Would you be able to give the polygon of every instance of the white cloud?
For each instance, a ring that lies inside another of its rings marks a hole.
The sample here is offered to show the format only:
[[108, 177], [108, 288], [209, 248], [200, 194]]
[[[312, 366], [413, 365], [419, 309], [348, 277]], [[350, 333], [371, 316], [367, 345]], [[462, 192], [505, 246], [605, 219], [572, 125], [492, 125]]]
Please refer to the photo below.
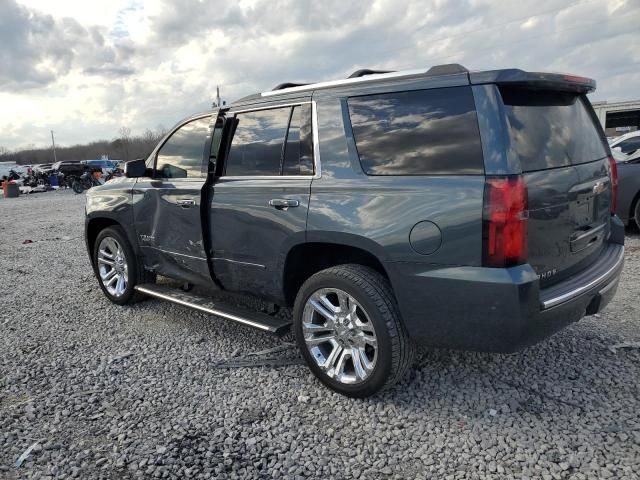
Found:
[[0, 7], [0, 62], [3, 66], [0, 75], [0, 145], [11, 148], [49, 143], [49, 130], [56, 130], [59, 143], [67, 145], [116, 136], [120, 126], [128, 125], [135, 134], [163, 123], [167, 127], [183, 116], [209, 107], [219, 84], [226, 101], [271, 87], [284, 81], [316, 81], [343, 77], [362, 67], [409, 69], [456, 61], [472, 69], [516, 67], [538, 71], [565, 71], [597, 78], [599, 88], [593, 99], [621, 100], [640, 97], [636, 90], [640, 82], [640, 6], [636, 0], [530, 0], [496, 2], [487, 0], [377, 0], [368, 4], [350, 0], [243, 0], [239, 2], [190, 0], [131, 0], [87, 1], [7, 0]]

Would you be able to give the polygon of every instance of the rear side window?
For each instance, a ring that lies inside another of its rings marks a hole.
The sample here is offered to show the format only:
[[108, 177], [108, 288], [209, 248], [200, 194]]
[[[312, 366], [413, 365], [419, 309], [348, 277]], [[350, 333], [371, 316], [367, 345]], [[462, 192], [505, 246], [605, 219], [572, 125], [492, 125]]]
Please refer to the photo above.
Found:
[[225, 176], [252, 176], [313, 175], [313, 167], [311, 124], [311, 111], [309, 103], [295, 106], [237, 113], [232, 119], [235, 124], [229, 151], [226, 161]]
[[452, 87], [446, 88], [352, 97], [348, 99], [350, 117], [358, 154], [364, 171], [370, 175], [386, 175], [483, 174], [484, 166], [474, 101], [469, 87]]
[[603, 158], [607, 153], [594, 119], [589, 111], [584, 97], [570, 93], [500, 87], [506, 113], [512, 154], [518, 157], [524, 172], [554, 168], [589, 162]]
[[270, 176], [279, 175], [283, 147], [291, 110], [290, 108], [283, 108], [240, 113], [235, 116], [236, 124], [226, 166], [226, 176]]
[[293, 107], [284, 155], [282, 174], [286, 176], [291, 175], [313, 175], [313, 161], [311, 123], [311, 108], [310, 103]]

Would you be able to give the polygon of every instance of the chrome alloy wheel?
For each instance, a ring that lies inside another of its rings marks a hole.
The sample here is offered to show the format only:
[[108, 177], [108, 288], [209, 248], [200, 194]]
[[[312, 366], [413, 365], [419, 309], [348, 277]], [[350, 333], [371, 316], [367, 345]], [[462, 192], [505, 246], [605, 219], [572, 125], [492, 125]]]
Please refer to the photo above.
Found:
[[356, 384], [365, 381], [373, 371], [377, 362], [378, 347], [375, 329], [367, 313], [354, 297], [342, 290], [334, 288], [324, 288], [316, 291], [307, 299], [302, 316], [302, 331], [306, 345], [314, 360], [327, 376], [345, 384]]
[[98, 268], [101, 282], [109, 294], [115, 297], [119, 297], [123, 295], [127, 287], [128, 281], [128, 269], [124, 251], [116, 239], [112, 237], [105, 237], [100, 243], [98, 250]]

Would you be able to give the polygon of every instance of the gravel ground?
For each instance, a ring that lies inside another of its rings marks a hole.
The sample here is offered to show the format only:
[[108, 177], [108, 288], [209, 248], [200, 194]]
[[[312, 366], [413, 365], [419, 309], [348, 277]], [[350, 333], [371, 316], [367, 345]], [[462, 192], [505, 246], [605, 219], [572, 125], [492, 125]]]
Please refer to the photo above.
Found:
[[[629, 232], [627, 261], [617, 296], [605, 312], [571, 326], [544, 343], [512, 356], [437, 350], [423, 351], [407, 383], [366, 401], [346, 399], [323, 388], [295, 358], [284, 340], [153, 299], [129, 308], [112, 305], [103, 297], [90, 268], [82, 237], [84, 196], [66, 192], [52, 192], [14, 199], [0, 199], [0, 407], [0, 478], [298, 478], [557, 478], [640, 478], [640, 347], [609, 349], [614, 344], [640, 341], [640, 235]], [[247, 355], [280, 346], [277, 356], [290, 365], [219, 368], [227, 360], [263, 362], [269, 355]], [[34, 443], [25, 460], [18, 459]]]

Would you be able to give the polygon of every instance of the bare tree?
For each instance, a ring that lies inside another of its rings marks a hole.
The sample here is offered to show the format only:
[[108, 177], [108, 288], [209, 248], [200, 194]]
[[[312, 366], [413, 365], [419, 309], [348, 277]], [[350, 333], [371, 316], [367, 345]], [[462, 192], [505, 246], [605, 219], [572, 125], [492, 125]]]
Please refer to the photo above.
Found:
[[127, 127], [123, 126], [119, 129], [120, 138], [122, 145], [123, 160], [128, 161], [129, 159], [129, 149], [131, 142], [131, 129]]
[[142, 137], [142, 139], [145, 144], [145, 146], [150, 147], [154, 147], [158, 140], [158, 135], [157, 135], [153, 132], [151, 130], [147, 129], [144, 133]]
[[156, 134], [158, 138], [159, 139], [160, 139], [165, 136], [168, 132], [168, 130], [164, 125], [160, 124], [159, 123], [156, 127]]
[[[128, 127], [123, 127], [119, 129], [116, 137], [110, 140], [98, 140], [79, 145], [66, 146], [56, 145], [57, 160], [74, 160], [97, 159], [106, 154], [110, 159], [127, 160], [138, 158], [146, 158], [166, 133], [166, 128], [159, 124], [154, 130], [149, 129], [143, 135], [133, 135]], [[20, 164], [38, 164], [51, 162], [51, 147], [38, 148], [32, 144], [20, 150], [13, 151], [0, 146], [0, 161], [14, 161]]]

